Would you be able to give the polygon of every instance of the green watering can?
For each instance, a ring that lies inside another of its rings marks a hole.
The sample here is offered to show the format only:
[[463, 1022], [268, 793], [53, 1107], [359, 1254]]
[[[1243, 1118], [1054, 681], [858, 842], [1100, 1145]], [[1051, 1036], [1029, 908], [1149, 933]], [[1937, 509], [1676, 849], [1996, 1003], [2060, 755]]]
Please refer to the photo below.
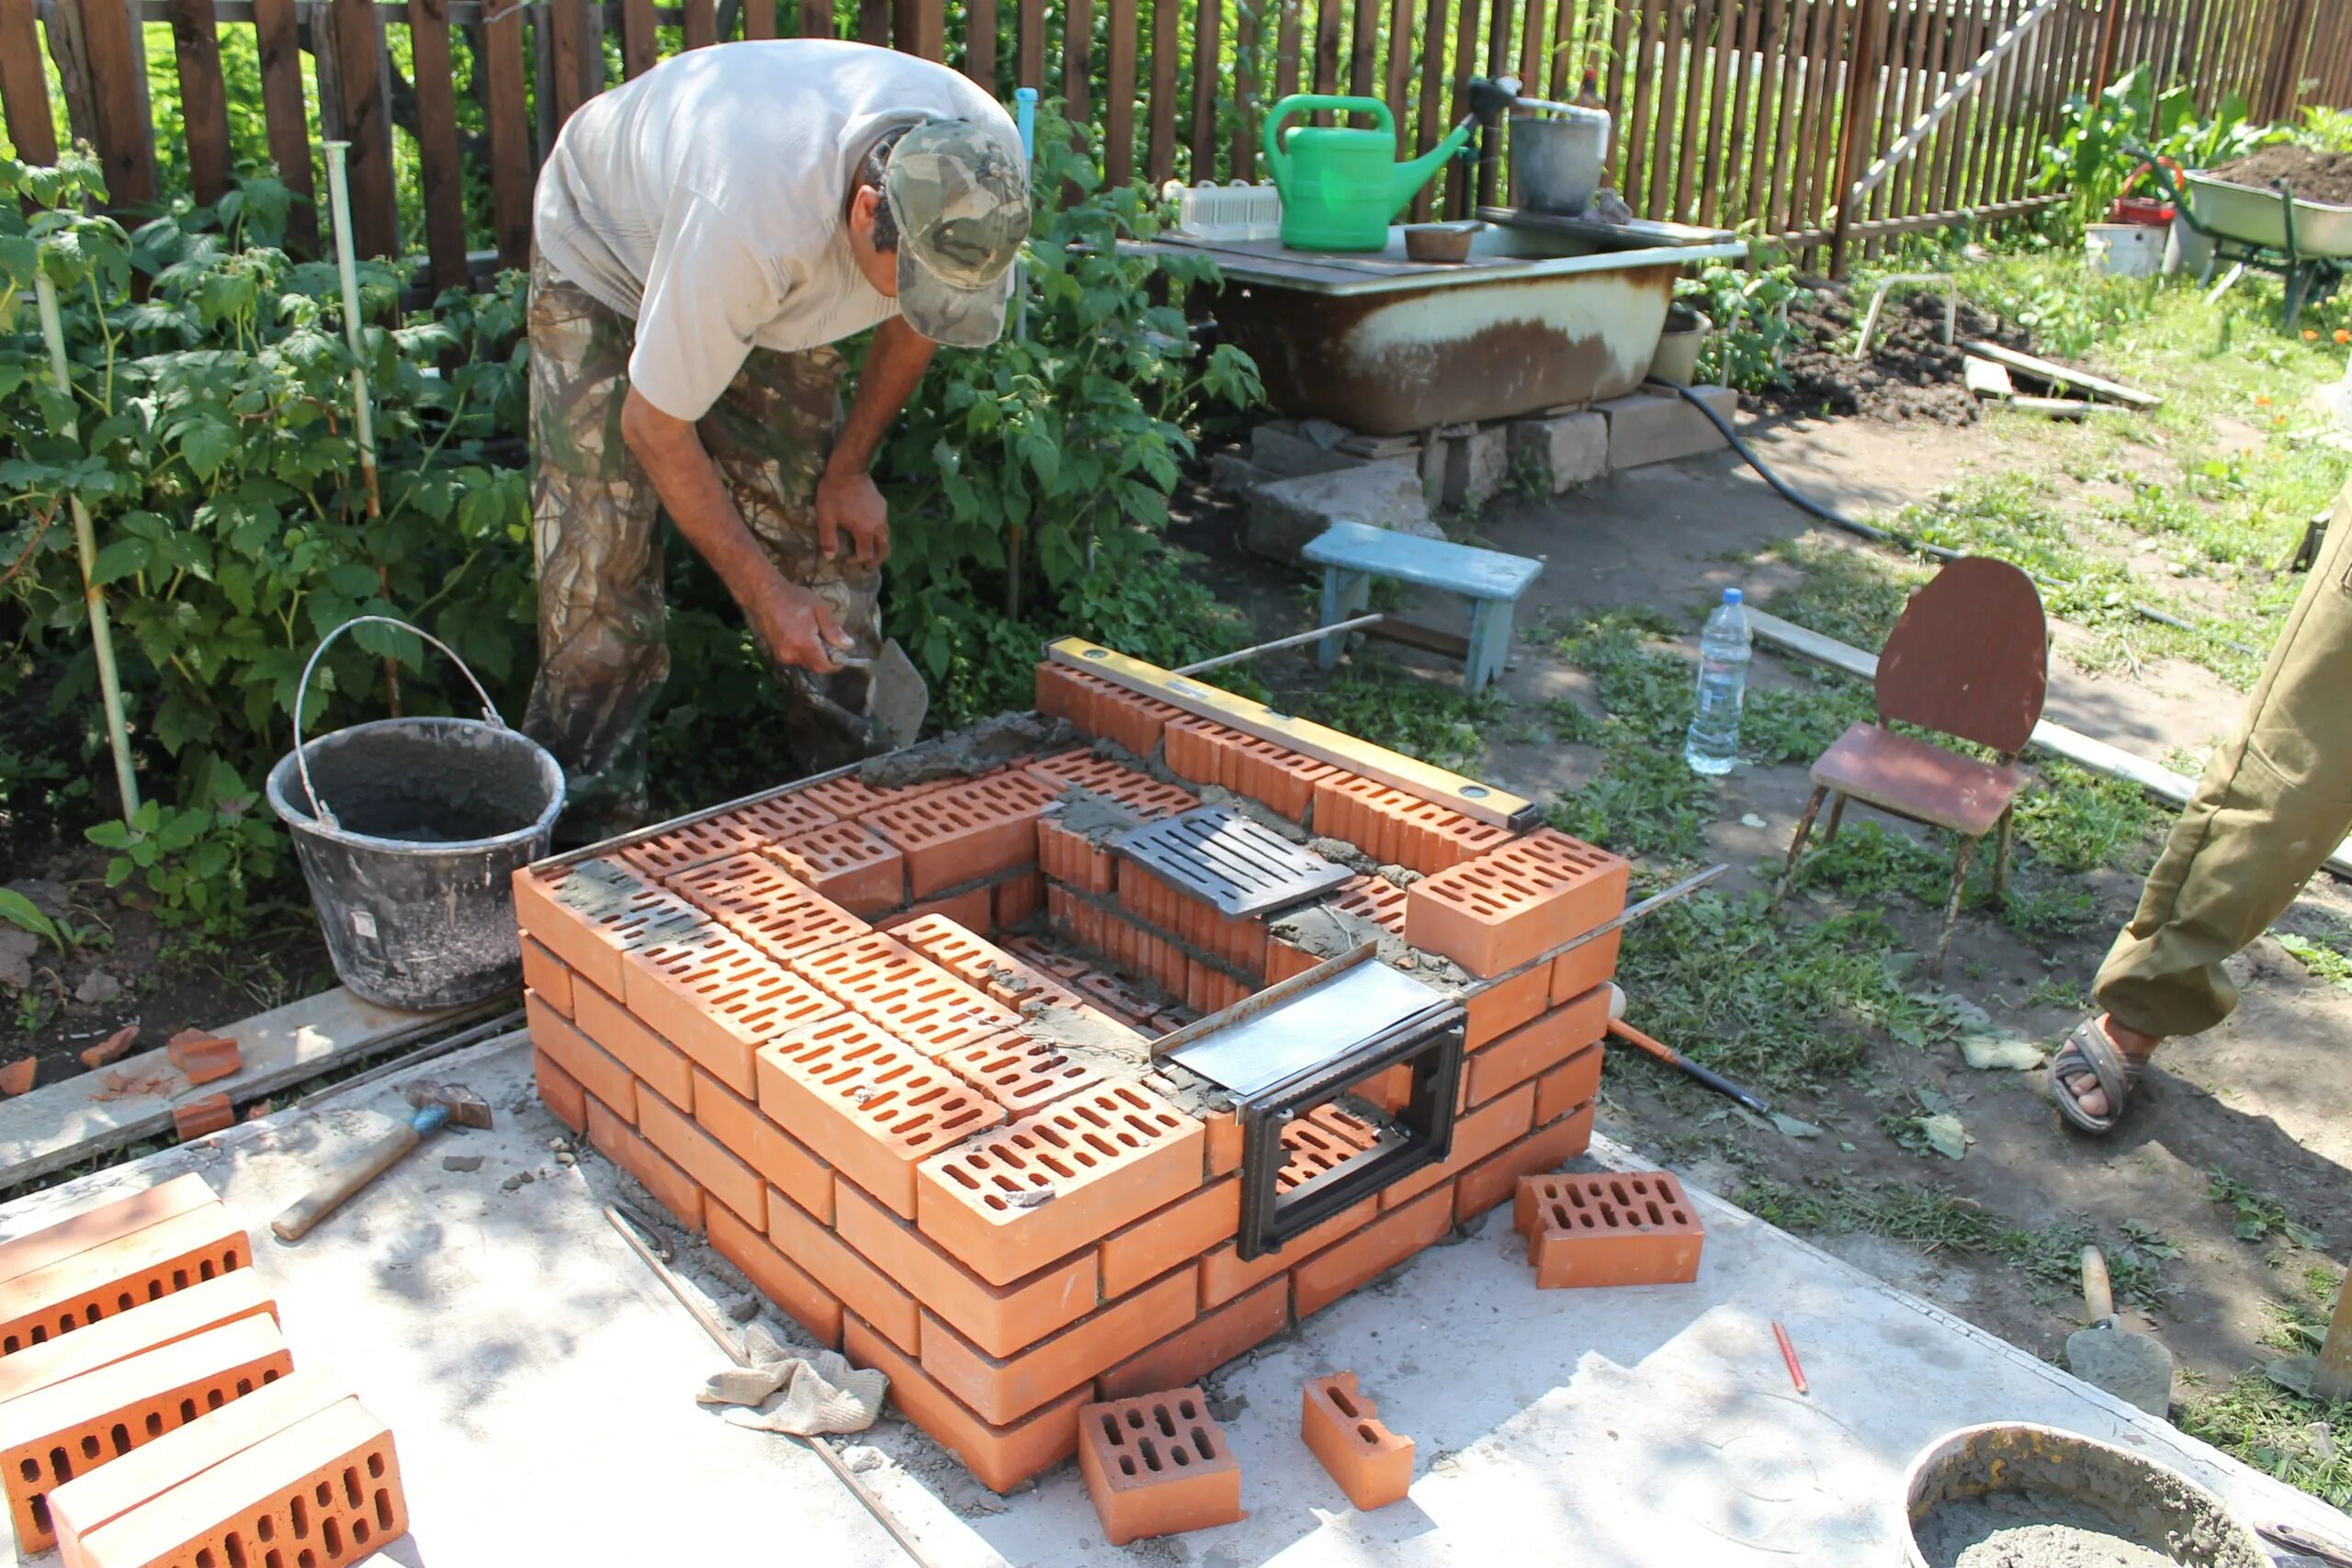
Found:
[[[1389, 222], [1468, 141], [1477, 117], [1467, 116], [1428, 153], [1409, 162], [1396, 163], [1394, 120], [1386, 103], [1372, 97], [1303, 93], [1283, 98], [1272, 107], [1264, 121], [1261, 147], [1283, 203], [1281, 241], [1291, 249], [1321, 252], [1379, 252], [1386, 248]], [[1285, 142], [1281, 123], [1294, 115], [1323, 109], [1366, 113], [1377, 120], [1376, 130], [1305, 126], [1292, 129]]]

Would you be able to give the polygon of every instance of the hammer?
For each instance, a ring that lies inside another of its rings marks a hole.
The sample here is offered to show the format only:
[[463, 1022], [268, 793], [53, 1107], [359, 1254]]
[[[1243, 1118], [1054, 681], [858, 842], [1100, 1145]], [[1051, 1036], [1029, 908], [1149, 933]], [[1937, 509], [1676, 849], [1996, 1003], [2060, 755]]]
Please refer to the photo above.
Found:
[[484, 1099], [463, 1085], [420, 1083], [409, 1085], [405, 1095], [417, 1112], [409, 1122], [368, 1145], [326, 1180], [289, 1206], [272, 1222], [272, 1230], [281, 1242], [296, 1242], [359, 1190], [386, 1170], [429, 1134], [452, 1121], [462, 1126], [487, 1128], [492, 1124], [492, 1111]]

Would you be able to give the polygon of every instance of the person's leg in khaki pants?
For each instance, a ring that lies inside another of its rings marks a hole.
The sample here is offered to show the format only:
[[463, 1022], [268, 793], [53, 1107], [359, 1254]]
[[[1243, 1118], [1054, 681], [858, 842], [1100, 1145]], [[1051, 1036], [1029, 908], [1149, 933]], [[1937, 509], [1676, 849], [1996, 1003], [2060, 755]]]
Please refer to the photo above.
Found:
[[2094, 994], [2108, 1016], [2086, 1022], [2052, 1066], [2053, 1087], [2070, 1121], [2093, 1132], [2110, 1127], [2141, 1063], [2161, 1039], [2209, 1030], [2228, 1015], [2237, 999], [2222, 963], [2261, 935], [2352, 830], [2352, 488], [2337, 502], [2321, 554], [2230, 739], [2215, 750], [2145, 885], [2134, 916], [2120, 933], [2095, 982]]

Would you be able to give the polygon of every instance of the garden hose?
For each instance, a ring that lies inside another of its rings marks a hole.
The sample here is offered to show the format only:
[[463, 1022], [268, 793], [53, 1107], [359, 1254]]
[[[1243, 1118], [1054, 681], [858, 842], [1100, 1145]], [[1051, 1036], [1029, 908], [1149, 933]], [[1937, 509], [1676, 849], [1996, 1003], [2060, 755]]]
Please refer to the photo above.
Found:
[[[1674, 390], [1709, 420], [1731, 447], [1780, 496], [1800, 511], [1869, 541], [1947, 562], [1963, 558], [1966, 553], [1849, 518], [1787, 484], [1735, 431], [1728, 421], [1688, 386], [1676, 386]], [[2262, 651], [2236, 639], [2217, 636], [2179, 617], [2136, 602], [2129, 607], [2143, 618], [2222, 645], [2256, 660], [2265, 657]], [[2071, 588], [2077, 585], [2029, 571], [2027, 575], [2044, 588]]]

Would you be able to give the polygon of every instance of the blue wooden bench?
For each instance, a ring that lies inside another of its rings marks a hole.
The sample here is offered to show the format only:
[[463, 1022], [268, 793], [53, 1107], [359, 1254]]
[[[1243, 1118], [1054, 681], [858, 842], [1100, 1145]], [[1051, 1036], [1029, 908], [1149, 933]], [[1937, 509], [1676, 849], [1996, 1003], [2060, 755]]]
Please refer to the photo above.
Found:
[[[1385, 578], [1455, 593], [1471, 600], [1471, 626], [1463, 651], [1465, 692], [1476, 694], [1502, 673], [1507, 659], [1516, 602], [1542, 570], [1542, 563], [1527, 558], [1346, 522], [1335, 523], [1304, 547], [1303, 558], [1325, 569], [1319, 625], [1329, 626], [1361, 615], [1367, 604], [1373, 578]], [[1318, 646], [1318, 665], [1328, 670], [1337, 662], [1346, 633], [1326, 637]]]

